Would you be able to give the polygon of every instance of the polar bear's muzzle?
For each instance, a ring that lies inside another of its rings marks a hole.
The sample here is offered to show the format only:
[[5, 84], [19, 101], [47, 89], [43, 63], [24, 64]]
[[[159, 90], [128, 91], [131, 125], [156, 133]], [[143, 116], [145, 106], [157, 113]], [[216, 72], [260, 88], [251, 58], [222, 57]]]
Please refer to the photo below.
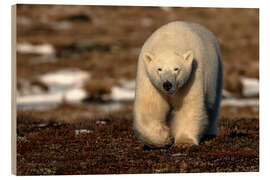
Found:
[[167, 81], [163, 83], [163, 88], [167, 91], [169, 91], [172, 87], [172, 83], [169, 81]]
[[177, 89], [176, 77], [177, 76], [169, 71], [168, 71], [162, 74], [160, 74], [161, 84], [159, 85], [161, 85], [160, 89], [167, 94], [172, 95], [170, 96], [174, 95]]

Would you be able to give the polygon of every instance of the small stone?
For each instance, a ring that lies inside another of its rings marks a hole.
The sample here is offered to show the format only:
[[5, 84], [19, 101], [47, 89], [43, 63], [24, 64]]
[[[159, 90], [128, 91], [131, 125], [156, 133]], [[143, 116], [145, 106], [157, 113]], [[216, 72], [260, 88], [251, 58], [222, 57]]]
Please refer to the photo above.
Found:
[[171, 155], [174, 157], [185, 156], [188, 154], [180, 153], [176, 153]]
[[87, 134], [91, 132], [90, 130], [84, 129], [78, 129], [80, 130], [75, 130], [75, 135], [82, 134]]
[[97, 121], [96, 124], [105, 125], [106, 123], [106, 121]]

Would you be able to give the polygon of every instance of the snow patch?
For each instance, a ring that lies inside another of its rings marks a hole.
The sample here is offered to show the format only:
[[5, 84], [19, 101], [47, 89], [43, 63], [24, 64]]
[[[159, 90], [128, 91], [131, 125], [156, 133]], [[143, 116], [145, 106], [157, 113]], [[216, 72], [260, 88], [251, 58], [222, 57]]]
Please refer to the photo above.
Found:
[[70, 102], [78, 102], [87, 97], [87, 95], [86, 91], [80, 88], [75, 88], [77, 89], [72, 89], [67, 91], [65, 95], [65, 101]]
[[17, 46], [17, 50], [19, 53], [26, 54], [32, 54], [49, 55], [53, 55], [55, 54], [55, 50], [53, 46], [50, 44], [45, 44], [35, 45], [28, 43], [21, 43], [23, 44], [18, 44]]
[[112, 100], [117, 101], [130, 101], [134, 100], [135, 94], [135, 81], [125, 81], [120, 84], [120, 85], [112, 87], [112, 91], [111, 96]]
[[17, 104], [19, 108], [28, 109], [32, 109], [53, 108], [64, 101], [68, 103], [80, 103], [83, 99], [87, 97], [87, 93], [82, 87], [84, 81], [91, 77], [88, 72], [82, 71], [78, 69], [67, 69], [65, 70], [61, 70], [56, 72], [45, 74], [37, 78], [37, 80], [47, 85], [49, 88], [48, 92], [43, 92], [36, 94], [20, 95], [18, 92], [17, 97]]
[[88, 78], [89, 78], [89, 73], [82, 71], [78, 69], [67, 69], [65, 70], [61, 70], [56, 72], [45, 74], [39, 77], [38, 79], [42, 82], [50, 86], [77, 86], [75, 87], [81, 86], [84, 81]]
[[110, 103], [102, 104], [97, 106], [102, 112], [109, 113], [113, 111], [115, 111], [120, 110], [123, 106], [123, 104], [119, 102], [114, 102]]
[[241, 80], [241, 82], [243, 86], [242, 94], [246, 97], [251, 97], [258, 96], [259, 94], [259, 80], [255, 78], [250, 78], [242, 77]]
[[237, 99], [231, 98], [233, 99], [223, 99], [221, 103], [222, 106], [235, 106], [240, 107], [255, 106], [259, 106], [259, 99], [255, 98], [249, 99]]

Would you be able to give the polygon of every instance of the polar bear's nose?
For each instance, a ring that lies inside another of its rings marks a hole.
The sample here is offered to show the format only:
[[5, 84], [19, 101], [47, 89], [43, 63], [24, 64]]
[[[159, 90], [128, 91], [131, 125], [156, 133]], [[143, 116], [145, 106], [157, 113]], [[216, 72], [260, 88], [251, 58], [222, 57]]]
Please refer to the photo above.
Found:
[[163, 88], [167, 91], [169, 91], [172, 87], [172, 83], [168, 81], [167, 80], [164, 84], [163, 82]]

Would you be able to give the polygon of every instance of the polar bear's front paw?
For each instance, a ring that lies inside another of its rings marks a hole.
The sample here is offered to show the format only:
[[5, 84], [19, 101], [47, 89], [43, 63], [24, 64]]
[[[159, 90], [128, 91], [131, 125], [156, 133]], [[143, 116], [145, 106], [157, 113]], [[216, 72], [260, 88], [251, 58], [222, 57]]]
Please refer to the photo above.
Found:
[[145, 144], [151, 147], [163, 147], [171, 145], [173, 141], [173, 139], [170, 135], [170, 132], [168, 127], [162, 127], [158, 128], [152, 129], [151, 134], [150, 138], [149, 136], [149, 141]]
[[187, 146], [197, 145], [199, 144], [199, 140], [197, 138], [193, 137], [193, 138], [186, 135], [181, 135], [175, 138], [175, 142], [174, 146], [186, 145]]

